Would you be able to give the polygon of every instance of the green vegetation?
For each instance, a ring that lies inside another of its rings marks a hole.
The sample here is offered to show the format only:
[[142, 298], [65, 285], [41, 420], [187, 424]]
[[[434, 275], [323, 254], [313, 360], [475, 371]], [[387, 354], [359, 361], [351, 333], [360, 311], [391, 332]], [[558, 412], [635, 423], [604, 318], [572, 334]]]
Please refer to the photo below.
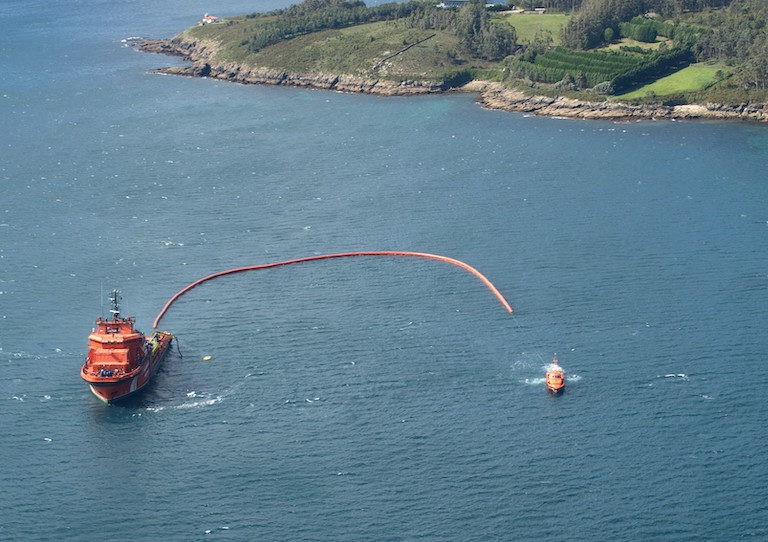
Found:
[[[326, 0], [306, 0], [301, 3], [277, 12], [274, 19], [261, 24], [245, 43], [250, 51], [255, 53], [268, 46], [285, 40], [328, 29], [337, 29], [376, 21], [400, 19], [409, 15], [422, 6], [416, 2], [384, 4], [368, 8], [362, 1]], [[258, 18], [260, 14], [254, 14], [250, 17]]]
[[578, 51], [560, 47], [537, 54], [523, 54], [511, 63], [513, 74], [539, 82], [552, 83], [560, 82], [565, 86], [573, 86], [577, 88], [598, 87], [598, 91], [611, 94], [627, 90], [648, 81], [668, 74], [687, 65], [692, 59], [690, 48], [678, 47], [641, 54], [608, 50], [596, 51]]
[[[689, 21], [706, 25], [709, 29], [698, 42], [695, 48], [698, 59], [714, 59], [739, 64], [736, 70], [736, 81], [745, 88], [763, 91], [768, 90], [768, 15], [768, 2], [764, 0], [734, 0], [727, 9], [715, 12], [705, 13], [689, 16]], [[766, 92], [760, 92], [764, 97]]]
[[442, 30], [454, 33], [459, 39], [460, 46], [469, 54], [487, 60], [500, 60], [515, 49], [516, 35], [514, 28], [505, 25], [493, 23], [486, 9], [484, 0], [471, 0], [457, 12], [436, 8], [432, 6], [425, 6], [408, 17], [407, 24], [415, 28]]
[[662, 78], [631, 92], [616, 96], [620, 100], [628, 100], [643, 97], [665, 96], [695, 90], [702, 90], [729, 76], [730, 72], [721, 65], [717, 65], [698, 63], [689, 66], [668, 76]]
[[[670, 39], [672, 48], [678, 49], [677, 54], [670, 54], [661, 66], [668, 70], [683, 68], [686, 60], [693, 59], [686, 50], [692, 53], [698, 61], [716, 60], [732, 64], [734, 76], [717, 88], [717, 96], [730, 95], [749, 96], [753, 99], [762, 100], [768, 97], [768, 1], [762, 0], [585, 0], [579, 9], [572, 15], [563, 31], [563, 45], [577, 49], [591, 49], [610, 41], [616, 36], [632, 37], [636, 40], [653, 42], [654, 34]], [[628, 85], [638, 85], [642, 83], [640, 79], [665, 75], [660, 69], [649, 69], [615, 87], [618, 92]], [[656, 18], [647, 14], [651, 11], [656, 12]]]
[[384, 4], [370, 8], [359, 2], [346, 2], [342, 0], [307, 0], [284, 10], [232, 18], [218, 24], [197, 26], [187, 30], [184, 35], [191, 38], [213, 40], [220, 44], [216, 59], [297, 71], [318, 71], [399, 80], [418, 78], [437, 81], [456, 80], [456, 73], [471, 70], [485, 70], [500, 77], [503, 67], [499, 62], [516, 48], [516, 37], [513, 27], [492, 22], [481, 0], [474, 0], [459, 10], [439, 9], [428, 3], [414, 1], [403, 4]]
[[368, 7], [362, 1], [326, 0], [307, 0], [285, 9], [266, 13], [255, 13], [241, 17], [236, 17], [214, 25], [204, 25], [188, 31], [192, 36], [205, 39], [212, 37], [222, 43], [231, 41], [233, 34], [237, 35], [238, 41], [237, 46], [241, 48], [245, 47], [251, 53], [256, 53], [264, 48], [286, 40], [329, 29], [337, 29], [377, 21], [400, 19], [421, 8], [424, 4], [419, 2], [391, 3]]
[[670, 49], [658, 50], [642, 57], [640, 62], [626, 71], [619, 74], [611, 80], [612, 93], [624, 91], [643, 84], [647, 81], [659, 78], [681, 69], [688, 65], [693, 59], [690, 48], [683, 46], [677, 46]]
[[580, 6], [583, 0], [515, 0], [508, 3], [510, 4], [514, 4], [515, 7], [531, 11], [537, 8], [545, 8], [547, 12], [556, 11], [572, 11]]
[[[641, 42], [650, 43], [656, 42], [657, 34], [658, 36], [655, 22], [651, 20], [642, 18], [641, 22], [635, 22], [636, 17], [630, 22], [621, 22], [618, 24], [621, 37], [628, 38]], [[613, 29], [607, 27], [606, 31], [610, 31], [613, 35]]]
[[584, 78], [583, 88], [592, 87], [605, 81], [609, 81], [639, 64], [643, 60], [640, 56], [627, 53], [608, 51], [576, 51], [559, 47], [537, 55], [531, 60], [526, 60], [522, 57], [512, 63], [513, 72], [520, 77], [526, 77], [534, 81], [552, 83], [564, 80], [568, 74], [576, 81], [580, 77]]
[[[595, 93], [620, 95], [621, 100], [644, 100], [673, 96], [675, 100], [693, 99], [714, 101], [720, 97], [768, 98], [768, 0], [544, 0], [543, 7], [567, 11], [559, 14], [512, 13], [486, 10], [483, 0], [472, 0], [461, 8], [442, 9], [425, 0], [367, 6], [360, 0], [308, 0], [285, 9], [230, 18], [220, 23], [197, 26], [184, 32], [184, 37], [217, 42], [216, 60], [301, 72], [337, 73], [400, 81], [416, 79], [438, 81], [450, 86], [481, 78], [543, 92], [594, 97]], [[718, 69], [700, 62], [717, 61]], [[532, 0], [529, 7], [543, 5]]]
[[567, 23], [569, 15], [559, 14], [552, 15], [547, 14], [513, 13], [511, 14], [501, 14], [493, 17], [493, 20], [508, 24], [515, 28], [518, 38], [519, 44], [529, 44], [537, 33], [543, 32], [547, 32], [552, 36], [554, 45], [560, 45], [560, 34], [562, 29]]
[[[415, 29], [394, 21], [385, 21], [335, 30], [326, 30], [279, 43], [248, 57], [248, 62], [254, 65], [283, 69], [287, 66], [299, 72], [347, 73], [368, 77], [398, 80], [418, 79], [442, 81], [453, 76], [464, 67], [484, 68], [490, 65], [478, 59], [474, 60], [461, 52], [458, 38], [450, 33]], [[388, 62], [378, 66], [383, 59], [401, 50], [408, 45], [425, 39], [429, 38]]]
[[[609, 36], [618, 36], [621, 31], [619, 24], [631, 22], [634, 27], [625, 27], [627, 32], [640, 32], [645, 38], [650, 30], [638, 28], [647, 24], [655, 29], [658, 34], [668, 36], [670, 29], [662, 30], [663, 21], [645, 23], [634, 18], [652, 11], [659, 13], [664, 17], [676, 17], [686, 11], [717, 7], [728, 4], [732, 0], [585, 0], [569, 20], [562, 33], [562, 42], [564, 46], [576, 49], [589, 49], [598, 47], [610, 40]], [[765, 0], [751, 0], [758, 2]], [[611, 29], [610, 34], [605, 31]]]
[[656, 41], [651, 43], [641, 42], [628, 38], [621, 38], [603, 47], [595, 49], [593, 50], [612, 50], [645, 54], [649, 53], [660, 48], [665, 48], [670, 46], [671, 41], [661, 37], [662, 38], [657, 37]]

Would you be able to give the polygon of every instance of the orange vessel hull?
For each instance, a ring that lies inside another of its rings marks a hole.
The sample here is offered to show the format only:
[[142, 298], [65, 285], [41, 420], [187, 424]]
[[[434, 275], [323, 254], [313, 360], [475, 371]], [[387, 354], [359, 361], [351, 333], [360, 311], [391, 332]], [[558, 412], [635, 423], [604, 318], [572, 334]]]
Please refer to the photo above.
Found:
[[119, 307], [120, 293], [115, 289], [111, 295], [112, 306], [110, 318], [97, 318], [95, 327], [88, 338], [88, 354], [80, 372], [81, 378], [88, 382], [91, 390], [98, 398], [109, 404], [138, 392], [148, 384], [165, 356], [174, 336], [166, 332], [155, 332], [149, 338], [134, 327], [135, 321], [133, 317], [121, 317]]
[[552, 393], [557, 394], [563, 392], [565, 387], [565, 374], [558, 364], [556, 356], [552, 361], [552, 364], [545, 375], [545, 387]]
[[564, 377], [560, 376], [559, 378], [557, 377], [550, 378], [548, 373], [547, 375], [546, 382], [546, 387], [550, 392], [555, 394], [562, 393], [564, 390], [565, 385], [564, 381]]
[[173, 335], [163, 332], [156, 332], [150, 340], [156, 339], [157, 347], [153, 350], [149, 350], [135, 369], [125, 374], [109, 376], [101, 376], [98, 371], [94, 371], [86, 362], [81, 369], [81, 377], [88, 383], [93, 394], [106, 403], [112, 403], [132, 395], [140, 391], [149, 383], [159, 367], [171, 344]]

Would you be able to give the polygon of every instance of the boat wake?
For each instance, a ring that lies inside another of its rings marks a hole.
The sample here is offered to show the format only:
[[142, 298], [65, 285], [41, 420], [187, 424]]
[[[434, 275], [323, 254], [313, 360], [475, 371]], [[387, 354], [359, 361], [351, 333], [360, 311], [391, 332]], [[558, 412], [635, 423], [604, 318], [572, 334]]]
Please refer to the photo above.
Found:
[[[520, 382], [527, 385], [543, 385], [546, 380], [544, 376], [539, 378], [526, 378]], [[566, 378], [569, 383], [576, 382], [582, 380], [582, 376], [578, 375], [572, 375], [566, 374]]]
[[[208, 406], [222, 402], [225, 396], [217, 396], [209, 399], [202, 399], [204, 400], [183, 403], [174, 407], [174, 408], [179, 409], [186, 409], [195, 408], [203, 406]], [[196, 397], [202, 397], [201, 395]]]
[[[546, 380], [545, 375], [540, 377], [530, 378], [526, 378], [520, 381], [522, 383], [526, 385], [539, 386], [545, 384]], [[538, 373], [543, 374], [561, 367], [553, 363], [548, 363], [538, 369]], [[566, 373], [566, 380], [570, 383], [582, 380], [582, 376], [575, 374], [570, 374]]]
[[167, 410], [190, 409], [218, 404], [224, 400], [225, 396], [219, 395], [210, 398], [207, 394], [203, 393], [190, 392], [186, 396], [200, 399], [196, 401], [185, 402], [180, 404], [168, 406], [154, 406], [146, 407], [145, 410], [151, 412], [159, 412]]
[[[36, 361], [52, 359], [50, 357], [45, 355], [39, 354], [33, 354], [22, 351], [16, 352], [10, 352], [4, 351], [0, 348], [0, 361], [4, 361], [11, 363], [17, 360], [26, 361], [32, 360]], [[55, 349], [54, 352], [59, 353], [62, 351], [59, 349]]]
[[246, 380], [253, 374], [248, 372], [243, 378], [221, 394], [217, 395], [209, 394], [205, 392], [190, 391], [185, 394], [188, 399], [197, 399], [193, 401], [186, 401], [179, 404], [167, 406], [152, 406], [144, 408], [146, 411], [155, 412], [159, 412], [165, 410], [182, 410], [198, 408], [209, 406], [221, 403], [243, 385]]

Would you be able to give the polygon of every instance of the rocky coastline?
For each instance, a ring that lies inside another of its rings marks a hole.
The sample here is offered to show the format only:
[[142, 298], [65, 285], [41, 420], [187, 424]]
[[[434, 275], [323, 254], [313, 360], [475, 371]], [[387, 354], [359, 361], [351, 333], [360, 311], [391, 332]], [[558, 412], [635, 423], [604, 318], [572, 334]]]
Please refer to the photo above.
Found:
[[236, 63], [215, 61], [217, 49], [215, 42], [205, 41], [189, 41], [176, 37], [171, 40], [142, 40], [135, 43], [141, 51], [181, 57], [191, 62], [189, 66], [166, 67], [152, 70], [152, 73], [212, 78], [245, 84], [263, 84], [293, 86], [347, 92], [375, 94], [387, 96], [431, 94], [444, 92], [448, 89], [442, 84], [432, 81], [421, 81], [415, 80], [398, 82], [389, 80], [371, 79], [349, 75], [318, 73], [297, 73], [273, 68], [244, 66]]
[[473, 90], [479, 93], [478, 101], [487, 108], [511, 111], [532, 113], [537, 115], [589, 119], [624, 120], [659, 119], [675, 120], [710, 119], [749, 120], [768, 122], [768, 104], [750, 104], [726, 105], [709, 103], [703, 104], [691, 104], [671, 106], [659, 105], [647, 105], [637, 106], [613, 102], [587, 102], [563, 97], [529, 96], [518, 91], [510, 90], [496, 83], [472, 82], [464, 87], [464, 90]]
[[505, 87], [499, 83], [473, 81], [463, 87], [451, 88], [438, 82], [413, 80], [398, 82], [347, 75], [316, 73], [295, 73], [273, 68], [245, 66], [216, 60], [217, 42], [187, 40], [178, 36], [168, 40], [135, 40], [130, 44], [137, 46], [141, 51], [183, 57], [191, 65], [161, 68], [151, 71], [156, 73], [195, 77], [206, 77], [246, 84], [263, 84], [291, 86], [388, 96], [433, 94], [454, 91], [474, 92], [478, 94], [478, 102], [489, 109], [531, 113], [535, 115], [589, 119], [624, 120], [657, 119], [710, 119], [747, 120], [768, 122], [768, 103], [728, 105], [707, 103], [671, 106], [659, 105], [636, 106], [614, 102], [590, 102], [562, 97], [532, 96]]

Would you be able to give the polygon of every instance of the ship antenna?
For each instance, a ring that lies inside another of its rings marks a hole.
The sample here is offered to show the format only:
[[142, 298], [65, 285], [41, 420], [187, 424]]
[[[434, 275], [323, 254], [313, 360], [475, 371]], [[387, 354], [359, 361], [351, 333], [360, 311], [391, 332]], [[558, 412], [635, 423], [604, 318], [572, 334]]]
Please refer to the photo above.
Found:
[[112, 303], [112, 309], [108, 312], [112, 313], [112, 315], [114, 320], [119, 320], [120, 318], [119, 302], [121, 298], [119, 294], [120, 292], [116, 289], [111, 292], [110, 299]]

